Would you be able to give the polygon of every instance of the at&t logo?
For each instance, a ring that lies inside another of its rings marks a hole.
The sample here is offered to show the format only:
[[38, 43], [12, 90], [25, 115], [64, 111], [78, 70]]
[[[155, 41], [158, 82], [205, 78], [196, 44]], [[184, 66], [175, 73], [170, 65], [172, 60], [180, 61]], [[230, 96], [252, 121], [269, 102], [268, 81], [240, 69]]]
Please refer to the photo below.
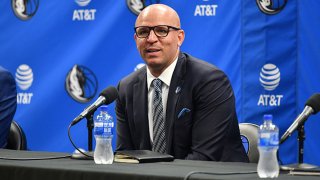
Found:
[[[95, 15], [97, 10], [95, 9], [75, 9], [73, 13], [73, 21], [91, 21], [95, 20]], [[75, 1], [79, 6], [84, 7], [88, 5], [91, 1], [92, 0], [75, 0]]]
[[84, 6], [88, 5], [91, 1], [92, 0], [76, 0], [75, 2], [80, 6]]
[[[260, 81], [262, 87], [267, 91], [272, 91], [276, 89], [279, 86], [280, 82], [280, 76], [281, 74], [279, 69], [276, 65], [269, 63], [267, 64], [266, 64], [261, 68], [259, 81]], [[259, 106], [280, 106], [283, 95], [265, 94], [261, 94], [259, 98], [259, 100], [257, 104]]]
[[194, 13], [194, 16], [215, 16], [216, 14], [216, 13], [218, 6], [217, 4], [207, 3], [208, 2], [211, 0], [201, 0], [206, 3], [196, 5]]
[[[15, 76], [16, 78], [16, 82], [19, 88], [24, 91], [28, 90], [31, 86], [33, 82], [33, 74], [32, 70], [28, 65], [24, 64], [22, 64], [17, 68]], [[20, 104], [30, 104], [33, 96], [33, 93], [27, 92], [21, 92], [17, 93], [17, 103]]]
[[260, 74], [260, 79], [259, 79], [261, 84], [264, 88], [265, 90], [270, 91], [274, 90], [279, 84], [280, 82], [280, 71], [278, 67], [277, 67], [273, 64], [265, 64], [262, 68]]

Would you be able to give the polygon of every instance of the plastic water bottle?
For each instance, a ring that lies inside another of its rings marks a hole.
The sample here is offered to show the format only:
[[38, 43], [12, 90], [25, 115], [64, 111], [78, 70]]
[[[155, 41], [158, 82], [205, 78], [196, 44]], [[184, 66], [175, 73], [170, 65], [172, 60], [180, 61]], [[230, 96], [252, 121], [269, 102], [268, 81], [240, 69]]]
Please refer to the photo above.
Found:
[[259, 131], [259, 141], [258, 145], [259, 155], [259, 159], [257, 169], [258, 174], [260, 178], [274, 178], [278, 177], [279, 173], [279, 166], [277, 158], [277, 152], [279, 145], [279, 130], [276, 125], [272, 124], [273, 116], [271, 115], [264, 115], [264, 123], [260, 126]]
[[96, 164], [112, 164], [113, 162], [114, 156], [112, 148], [112, 144], [113, 130], [114, 124], [113, 119], [107, 112], [107, 106], [101, 106], [100, 108], [100, 112], [97, 116], [94, 122], [94, 135], [96, 142], [96, 144], [94, 152], [94, 160]]

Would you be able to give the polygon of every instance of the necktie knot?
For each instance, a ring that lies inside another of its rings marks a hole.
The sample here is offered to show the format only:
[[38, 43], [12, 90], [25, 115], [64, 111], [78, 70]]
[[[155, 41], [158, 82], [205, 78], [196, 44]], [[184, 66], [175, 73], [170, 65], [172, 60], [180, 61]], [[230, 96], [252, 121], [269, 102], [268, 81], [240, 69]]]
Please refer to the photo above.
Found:
[[160, 92], [161, 94], [162, 90], [162, 81], [161, 80], [157, 78], [158, 79], [154, 79], [153, 81], [153, 85], [156, 92]]

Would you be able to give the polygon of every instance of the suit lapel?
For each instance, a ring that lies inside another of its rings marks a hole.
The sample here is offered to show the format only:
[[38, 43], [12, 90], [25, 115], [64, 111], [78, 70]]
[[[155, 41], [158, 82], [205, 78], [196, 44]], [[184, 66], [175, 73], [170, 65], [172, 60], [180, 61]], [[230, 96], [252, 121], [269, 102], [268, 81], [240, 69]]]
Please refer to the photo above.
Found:
[[184, 54], [180, 53], [179, 56], [178, 61], [174, 70], [170, 85], [169, 90], [167, 102], [166, 117], [166, 125], [167, 139], [167, 151], [170, 155], [172, 150], [173, 129], [173, 124], [177, 117], [176, 106], [178, 102], [180, 95], [181, 88], [183, 87], [184, 79], [184, 75], [186, 71], [186, 58]]
[[138, 75], [138, 79], [136, 83], [133, 86], [133, 112], [135, 131], [135, 138], [139, 143], [139, 148], [149, 149], [151, 148], [149, 131], [148, 114], [148, 107], [147, 94], [148, 94], [147, 90], [146, 71], [144, 71]]

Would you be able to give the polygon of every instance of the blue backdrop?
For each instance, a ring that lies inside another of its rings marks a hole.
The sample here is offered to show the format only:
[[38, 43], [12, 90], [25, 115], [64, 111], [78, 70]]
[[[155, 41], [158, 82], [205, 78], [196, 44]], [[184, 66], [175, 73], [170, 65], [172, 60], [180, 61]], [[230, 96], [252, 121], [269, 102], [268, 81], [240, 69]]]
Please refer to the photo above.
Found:
[[[30, 150], [71, 152], [75, 151], [68, 139], [67, 129], [71, 121], [86, 107], [97, 99], [99, 92], [109, 85], [116, 86], [119, 80], [139, 67], [143, 62], [138, 53], [133, 37], [133, 30], [136, 14], [144, 6], [140, 0], [119, 0], [115, 1], [83, 0], [44, 1], [36, 0], [2, 0], [0, 4], [0, 65], [8, 69], [15, 75], [18, 86], [18, 108], [14, 119], [22, 126], [26, 133]], [[274, 115], [274, 123], [280, 127], [280, 136], [287, 129], [299, 113], [303, 110], [305, 101], [314, 93], [319, 92], [320, 84], [320, 56], [318, 52], [320, 48], [319, 2], [315, 0], [302, 1], [296, 0], [269, 1], [259, 0], [161, 0], [147, 1], [143, 4], [162, 3], [171, 6], [179, 13], [186, 38], [181, 50], [216, 65], [226, 72], [231, 81], [236, 95], [237, 111], [240, 122], [262, 123], [263, 114], [270, 113]], [[306, 123], [305, 162], [320, 165], [320, 154], [319, 130], [320, 124], [319, 115], [313, 115]], [[284, 164], [297, 162], [297, 149], [296, 132], [280, 148], [280, 157]], [[71, 129], [72, 138], [79, 147], [87, 149], [87, 134], [86, 121], [84, 120]], [[115, 120], [114, 104], [110, 104], [109, 111]]]

